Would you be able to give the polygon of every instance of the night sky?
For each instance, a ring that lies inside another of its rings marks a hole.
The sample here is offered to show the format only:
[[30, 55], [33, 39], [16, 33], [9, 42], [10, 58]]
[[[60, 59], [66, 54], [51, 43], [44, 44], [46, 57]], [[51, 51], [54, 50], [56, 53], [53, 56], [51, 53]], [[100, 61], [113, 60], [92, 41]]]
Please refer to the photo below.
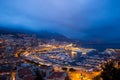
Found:
[[120, 0], [0, 0], [0, 26], [15, 28], [19, 28], [19, 29], [23, 28], [28, 29], [35, 31], [46, 30], [53, 32], [57, 32], [62, 34], [70, 38], [73, 38], [87, 40], [94, 40], [110, 42], [120, 42]]

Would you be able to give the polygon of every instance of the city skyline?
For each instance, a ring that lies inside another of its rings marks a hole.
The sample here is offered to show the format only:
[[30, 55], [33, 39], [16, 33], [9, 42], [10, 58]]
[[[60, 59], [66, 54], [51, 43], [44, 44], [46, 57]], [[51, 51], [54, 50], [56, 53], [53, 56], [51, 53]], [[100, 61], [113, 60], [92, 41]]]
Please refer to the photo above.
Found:
[[0, 0], [0, 80], [120, 80], [120, 22], [120, 0]]

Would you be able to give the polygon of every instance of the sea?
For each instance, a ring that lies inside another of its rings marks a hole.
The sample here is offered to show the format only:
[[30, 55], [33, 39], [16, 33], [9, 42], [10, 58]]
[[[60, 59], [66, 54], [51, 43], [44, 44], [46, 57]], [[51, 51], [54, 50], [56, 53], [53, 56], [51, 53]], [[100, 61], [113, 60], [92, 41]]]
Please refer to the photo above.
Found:
[[120, 49], [120, 44], [81, 44], [81, 47], [86, 48], [91, 48], [96, 49], [101, 52], [102, 51], [106, 50], [107, 49]]

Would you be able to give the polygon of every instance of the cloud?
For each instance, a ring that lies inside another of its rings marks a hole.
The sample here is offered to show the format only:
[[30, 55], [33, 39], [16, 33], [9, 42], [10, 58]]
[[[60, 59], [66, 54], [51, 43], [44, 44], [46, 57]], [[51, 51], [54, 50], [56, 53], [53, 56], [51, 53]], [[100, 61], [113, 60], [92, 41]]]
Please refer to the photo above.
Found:
[[[120, 19], [120, 4], [119, 6], [120, 1], [118, 0], [98, 0], [100, 1], [94, 0], [51, 0], [8, 0], [1, 0], [0, 3], [0, 24], [3, 25], [12, 25], [18, 27], [18, 25], [20, 25], [26, 28], [34, 30], [48, 30], [58, 32], [63, 34], [69, 37], [73, 38], [84, 39], [88, 39], [92, 40], [96, 38], [98, 38], [102, 40], [107, 40], [111, 38], [113, 38], [113, 40], [120, 37], [119, 34], [120, 34], [119, 29], [120, 24], [118, 24]], [[115, 28], [113, 31], [110, 29], [111, 25], [114, 29]], [[105, 38], [108, 37], [107, 39]]]

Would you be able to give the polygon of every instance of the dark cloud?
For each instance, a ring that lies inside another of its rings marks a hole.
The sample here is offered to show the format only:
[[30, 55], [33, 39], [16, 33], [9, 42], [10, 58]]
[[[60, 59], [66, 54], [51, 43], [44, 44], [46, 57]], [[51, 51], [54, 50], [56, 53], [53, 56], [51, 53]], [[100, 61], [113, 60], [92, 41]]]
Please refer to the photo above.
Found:
[[0, 3], [0, 25], [9, 26], [14, 26], [10, 28], [25, 28], [37, 31], [40, 30], [46, 30], [58, 32], [63, 34], [71, 38], [85, 39], [92, 40], [98, 39], [104, 41], [118, 41], [118, 40], [120, 37], [120, 1], [118, 0], [74, 0], [75, 1], [71, 0], [1, 0]]

